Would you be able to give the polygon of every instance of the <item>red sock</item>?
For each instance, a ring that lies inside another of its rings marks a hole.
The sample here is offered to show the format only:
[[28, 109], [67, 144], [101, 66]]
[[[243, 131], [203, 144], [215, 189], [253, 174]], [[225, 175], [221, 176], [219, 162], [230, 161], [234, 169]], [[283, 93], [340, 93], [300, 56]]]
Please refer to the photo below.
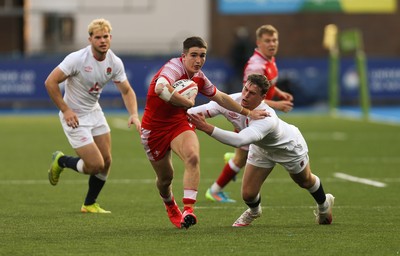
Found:
[[197, 201], [189, 198], [183, 198], [184, 210], [185, 211], [190, 210], [188, 211], [193, 212], [193, 206], [195, 203]]
[[225, 187], [232, 179], [237, 173], [230, 167], [229, 163], [227, 163], [224, 167], [221, 173], [216, 182], [221, 188]]

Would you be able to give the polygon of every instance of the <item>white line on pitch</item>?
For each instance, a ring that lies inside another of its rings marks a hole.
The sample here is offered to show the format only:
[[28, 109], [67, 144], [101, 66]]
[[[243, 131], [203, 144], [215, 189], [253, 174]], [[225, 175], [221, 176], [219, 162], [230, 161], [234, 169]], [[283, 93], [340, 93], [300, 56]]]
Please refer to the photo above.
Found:
[[381, 182], [370, 180], [371, 179], [361, 178], [357, 177], [342, 173], [334, 173], [334, 176], [338, 178], [354, 182], [356, 182], [360, 183], [377, 187], [386, 187], [386, 184]]

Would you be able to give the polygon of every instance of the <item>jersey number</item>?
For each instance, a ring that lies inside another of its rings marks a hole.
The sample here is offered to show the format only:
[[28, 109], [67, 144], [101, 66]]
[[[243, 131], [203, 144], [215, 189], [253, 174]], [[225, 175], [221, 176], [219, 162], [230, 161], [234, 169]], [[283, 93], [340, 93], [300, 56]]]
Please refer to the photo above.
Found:
[[98, 94], [101, 88], [100, 87], [98, 83], [96, 81], [96, 84], [94, 86], [89, 89], [89, 94]]

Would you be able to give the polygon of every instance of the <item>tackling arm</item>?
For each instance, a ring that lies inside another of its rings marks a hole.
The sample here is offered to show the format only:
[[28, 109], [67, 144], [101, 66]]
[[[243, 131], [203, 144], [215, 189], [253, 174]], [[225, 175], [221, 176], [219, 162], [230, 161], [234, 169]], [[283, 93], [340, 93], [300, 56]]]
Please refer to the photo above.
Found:
[[238, 148], [255, 142], [260, 140], [261, 139], [255, 131], [249, 127], [248, 127], [244, 129], [238, 133], [221, 129], [217, 127], [214, 127], [213, 131], [210, 136], [219, 141], [222, 143]]
[[260, 119], [264, 118], [270, 114], [265, 111], [266, 110], [250, 110], [241, 106], [240, 104], [236, 102], [228, 95], [218, 90], [217, 90], [216, 94], [212, 97], [210, 99], [217, 102], [218, 104], [227, 109], [234, 112], [247, 116], [251, 117], [253, 119]]
[[246, 145], [253, 143], [262, 139], [262, 135], [258, 133], [250, 127], [244, 129], [238, 133], [224, 130], [207, 123], [203, 114], [199, 113], [200, 114], [192, 114], [188, 116], [190, 116], [190, 120], [196, 127], [198, 129], [206, 133], [220, 142], [237, 148]]
[[205, 117], [206, 118], [211, 118], [220, 114], [219, 108], [221, 108], [216, 102], [212, 101], [208, 102], [210, 103], [200, 105], [189, 109], [187, 111], [188, 114], [193, 114], [202, 113]]

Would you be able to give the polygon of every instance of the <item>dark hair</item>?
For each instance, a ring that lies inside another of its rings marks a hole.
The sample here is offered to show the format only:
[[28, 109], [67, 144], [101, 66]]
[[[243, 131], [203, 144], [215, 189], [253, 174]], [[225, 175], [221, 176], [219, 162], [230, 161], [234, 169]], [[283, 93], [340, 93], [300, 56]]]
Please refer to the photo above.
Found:
[[247, 79], [247, 82], [256, 85], [261, 89], [261, 93], [262, 95], [266, 93], [269, 89], [271, 85], [270, 81], [269, 81], [265, 75], [255, 74], [250, 74]]
[[194, 47], [204, 48], [207, 49], [207, 43], [200, 37], [194, 36], [186, 39], [183, 43], [183, 51], [186, 52], [191, 48]]

